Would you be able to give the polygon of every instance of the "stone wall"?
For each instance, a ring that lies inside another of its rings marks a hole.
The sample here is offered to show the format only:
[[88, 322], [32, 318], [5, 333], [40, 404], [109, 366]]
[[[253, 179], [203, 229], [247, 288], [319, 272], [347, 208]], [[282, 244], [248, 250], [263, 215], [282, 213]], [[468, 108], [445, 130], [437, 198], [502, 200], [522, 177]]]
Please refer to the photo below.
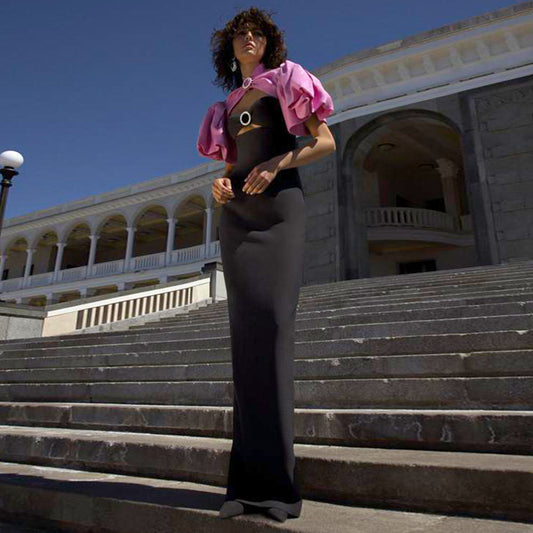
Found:
[[480, 180], [486, 180], [496, 242], [499, 262], [520, 258], [533, 258], [533, 76], [524, 78], [476, 90], [469, 95], [473, 103], [469, 106], [473, 122], [473, 127], [478, 131], [475, 140]]
[[[320, 160], [297, 168], [301, 178], [305, 199], [307, 217], [303, 285], [311, 285], [337, 281], [337, 223], [336, 162], [336, 156], [334, 152]], [[307, 144], [308, 140], [301, 137], [298, 146]]]
[[[395, 109], [413, 109], [433, 111], [455, 122], [463, 131], [463, 153], [470, 208], [476, 236], [476, 248], [456, 251], [461, 256], [458, 264], [494, 264], [520, 258], [533, 258], [533, 75], [476, 89], [412, 104]], [[342, 230], [350, 220], [342, 220], [341, 207], [346, 200], [338, 189], [341, 161], [348, 142], [364, 125], [386, 112], [359, 117], [329, 126], [337, 141], [337, 152], [311, 164], [299, 167], [307, 206], [306, 248], [303, 285], [308, 285], [344, 279], [346, 274], [343, 264]], [[445, 260], [438, 269], [452, 268], [456, 263]], [[343, 252], [357, 255], [355, 245], [351, 245]], [[374, 267], [374, 275], [387, 275]], [[301, 137], [299, 146], [309, 139]], [[354, 237], [349, 231], [346, 237]]]

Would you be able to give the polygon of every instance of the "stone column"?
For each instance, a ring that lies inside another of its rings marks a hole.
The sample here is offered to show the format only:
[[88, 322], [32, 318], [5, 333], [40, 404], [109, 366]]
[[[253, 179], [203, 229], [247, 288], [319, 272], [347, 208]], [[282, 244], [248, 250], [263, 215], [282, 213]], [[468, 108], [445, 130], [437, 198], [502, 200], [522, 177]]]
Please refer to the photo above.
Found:
[[[334, 267], [337, 280], [344, 280], [370, 277], [370, 256], [365, 215], [363, 176], [364, 163], [369, 151], [373, 148], [375, 141], [371, 134], [361, 139], [356, 140], [354, 133], [358, 131], [362, 125], [358, 118], [351, 118], [334, 125], [331, 129], [337, 148], [337, 152], [323, 159], [319, 166], [327, 167], [327, 179], [331, 177], [336, 181], [328, 200], [329, 210], [333, 215], [330, 222], [337, 237], [337, 243], [333, 258], [335, 262]], [[325, 205], [321, 207], [321, 213], [327, 214]], [[376, 171], [372, 167], [369, 171]]]
[[30, 272], [33, 254], [35, 251], [35, 249], [29, 248], [27, 248], [27, 255], [24, 273], [24, 279], [23, 286], [27, 286], [29, 274]]
[[452, 160], [440, 158], [436, 160], [438, 167], [438, 171], [441, 177], [445, 204], [445, 208], [447, 213], [453, 216], [456, 221], [459, 215], [459, 200], [457, 182], [457, 177], [458, 167]]
[[476, 104], [478, 98], [474, 98], [470, 91], [463, 91], [457, 94], [461, 115], [460, 120], [462, 124], [461, 151], [463, 162], [467, 199], [472, 220], [472, 225], [475, 242], [476, 256], [476, 265], [500, 264], [500, 249], [496, 231], [495, 214], [492, 210], [496, 208], [492, 201], [486, 166], [490, 156], [487, 152], [481, 137], [483, 128], [482, 124], [487, 118], [482, 110], [480, 117]]
[[8, 256], [6, 255], [0, 255], [0, 282], [3, 278], [3, 273]]
[[126, 254], [124, 266], [124, 271], [129, 271], [129, 265], [132, 255], [135, 233], [137, 228], [133, 227], [127, 227], [126, 229], [128, 233], [127, 242]]
[[212, 215], [213, 209], [212, 207], [206, 207], [205, 211], [206, 215], [204, 216], [205, 222], [205, 257], [209, 257], [211, 238]]
[[92, 268], [94, 264], [95, 256], [96, 252], [97, 242], [100, 237], [99, 235], [90, 235], [91, 242], [90, 246], [90, 250], [87, 268], [87, 277], [91, 277], [92, 275]]
[[338, 192], [337, 197], [338, 205], [331, 204], [331, 210], [338, 209], [340, 269], [339, 276], [341, 280], [353, 279], [370, 277], [370, 257], [365, 212], [362, 165], [355, 163], [355, 169], [348, 165], [339, 173], [337, 186]]
[[53, 278], [53, 282], [56, 282], [58, 278], [59, 272], [60, 271], [63, 257], [63, 252], [66, 245], [67, 244], [63, 242], [59, 242], [55, 244], [58, 248], [58, 252], [57, 252], [55, 265]]
[[173, 250], [174, 246], [175, 234], [175, 229], [177, 222], [177, 218], [171, 217], [166, 219], [168, 224], [166, 251], [165, 262], [167, 265], [170, 264], [171, 258], [171, 254]]

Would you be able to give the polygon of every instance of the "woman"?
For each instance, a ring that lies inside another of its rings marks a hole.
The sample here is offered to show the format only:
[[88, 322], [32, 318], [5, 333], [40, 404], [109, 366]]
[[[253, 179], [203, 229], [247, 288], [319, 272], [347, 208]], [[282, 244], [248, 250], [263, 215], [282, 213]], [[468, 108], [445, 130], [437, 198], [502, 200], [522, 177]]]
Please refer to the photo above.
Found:
[[[267, 515], [281, 522], [300, 515], [302, 500], [294, 480], [293, 419], [294, 392], [293, 373], [295, 317], [303, 271], [306, 208], [297, 167], [324, 157], [335, 150], [335, 143], [325, 118], [333, 112], [333, 101], [318, 79], [298, 64], [286, 59], [286, 51], [280, 31], [267, 13], [253, 7], [239, 13], [212, 37], [214, 63], [223, 86], [232, 90], [226, 99], [210, 106], [200, 126], [197, 147], [200, 154], [227, 162], [225, 176], [213, 180], [212, 191], [215, 200], [222, 204], [219, 233], [221, 254], [227, 291], [231, 342], [234, 393], [233, 410], [233, 442], [230, 457], [226, 499], [218, 514], [224, 518], [244, 513], [245, 508], [264, 510]], [[296, 150], [295, 135], [313, 135], [313, 141]]]

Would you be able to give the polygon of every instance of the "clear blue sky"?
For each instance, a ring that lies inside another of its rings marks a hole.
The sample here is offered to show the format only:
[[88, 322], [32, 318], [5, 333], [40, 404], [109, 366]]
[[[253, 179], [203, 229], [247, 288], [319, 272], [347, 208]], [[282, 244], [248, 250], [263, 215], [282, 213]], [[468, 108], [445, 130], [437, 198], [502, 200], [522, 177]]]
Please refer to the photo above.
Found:
[[225, 98], [224, 91], [211, 83], [214, 78], [209, 49], [209, 38], [213, 28], [219, 28], [238, 12], [253, 5], [272, 12], [275, 21], [285, 33], [289, 58], [312, 70], [347, 54], [517, 3], [503, 0], [301, 0], [243, 3], [218, 1], [182, 2], [175, 0], [0, 0], [0, 19], [2, 23], [0, 114], [0, 152], [11, 149], [21, 152], [26, 159], [10, 190], [5, 216], [9, 218], [190, 168], [209, 161], [197, 153], [195, 143], [201, 118], [211, 103]]

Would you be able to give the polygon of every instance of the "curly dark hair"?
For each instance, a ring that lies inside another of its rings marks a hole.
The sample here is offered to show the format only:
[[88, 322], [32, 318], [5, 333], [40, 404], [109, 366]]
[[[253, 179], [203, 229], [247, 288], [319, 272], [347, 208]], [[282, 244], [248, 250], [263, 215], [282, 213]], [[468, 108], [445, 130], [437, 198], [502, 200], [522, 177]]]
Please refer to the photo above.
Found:
[[284, 41], [284, 32], [278, 28], [271, 17], [274, 12], [267, 12], [253, 6], [248, 9], [240, 12], [227, 22], [223, 29], [213, 31], [210, 40], [210, 46], [212, 54], [212, 61], [217, 74], [213, 84], [229, 91], [241, 86], [243, 81], [240, 69], [232, 72], [230, 68], [230, 64], [234, 55], [232, 42], [235, 34], [241, 29], [247, 27], [259, 28], [266, 36], [267, 42], [264, 54], [261, 61], [267, 69], [278, 67], [287, 57], [287, 51]]

